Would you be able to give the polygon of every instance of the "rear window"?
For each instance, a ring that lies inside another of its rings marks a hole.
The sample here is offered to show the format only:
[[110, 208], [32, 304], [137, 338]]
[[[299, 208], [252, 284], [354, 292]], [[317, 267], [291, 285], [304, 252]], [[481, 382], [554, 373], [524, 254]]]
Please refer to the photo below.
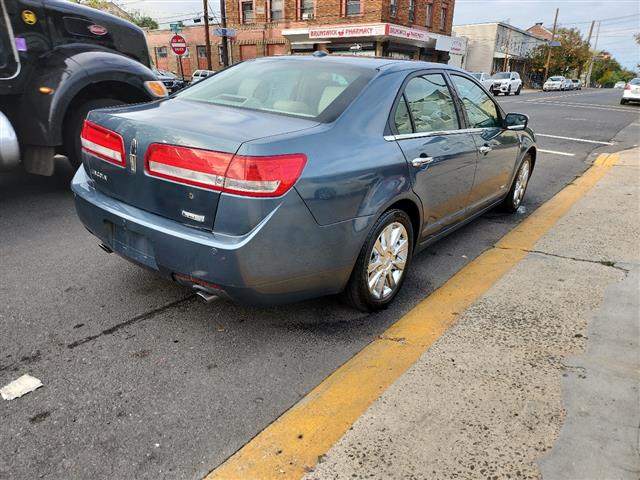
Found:
[[13, 37], [10, 33], [10, 28], [8, 15], [5, 8], [4, 3], [0, 0], [0, 79], [12, 78], [14, 76], [18, 73], [19, 62], [15, 46]]
[[640, 78], [635, 78], [628, 83], [631, 85], [635, 85], [633, 86], [640, 85]]
[[322, 122], [330, 122], [339, 116], [374, 75], [375, 70], [351, 65], [317, 61], [285, 59], [269, 59], [244, 62], [220, 72], [212, 78], [178, 94], [178, 98], [245, 109], [249, 109], [291, 116], [313, 119]]

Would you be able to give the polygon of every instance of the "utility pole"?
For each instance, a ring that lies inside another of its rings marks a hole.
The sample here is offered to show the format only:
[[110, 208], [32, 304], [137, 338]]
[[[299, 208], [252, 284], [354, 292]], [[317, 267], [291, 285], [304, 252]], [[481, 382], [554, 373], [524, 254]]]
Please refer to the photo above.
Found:
[[221, 28], [223, 29], [223, 35], [221, 38], [221, 47], [222, 59], [223, 67], [227, 67], [229, 63], [228, 47], [227, 43], [226, 28], [227, 25], [226, 20], [226, 13], [225, 0], [220, 0]]
[[[592, 36], [593, 30], [595, 24], [595, 20], [593, 21], [592, 21], [587, 39], [587, 45], [589, 49], [589, 53], [590, 54], [590, 44]], [[579, 80], [580, 79], [584, 65], [581, 65], [579, 69], [578, 76]], [[589, 59], [592, 57], [589, 55]], [[589, 64], [588, 62], [587, 65]]]
[[[547, 58], [545, 66], [545, 74], [544, 79], [543, 81], [547, 79], [548, 77], [548, 73], [550, 64], [552, 48], [554, 47], [549, 46]], [[556, 33], [557, 27], [557, 23], [559, 12], [559, 8], [556, 9], [551, 42], [553, 43], [555, 40]]]
[[589, 87], [591, 83], [591, 77], [593, 65], [594, 62], [597, 54], [597, 48], [598, 42], [601, 23], [602, 22], [598, 22], [598, 25], [596, 35], [595, 43], [593, 51], [593, 54], [591, 58], [589, 66], [585, 83], [586, 83], [585, 87]]
[[204, 19], [205, 33], [206, 56], [207, 58], [207, 69], [212, 71], [211, 48], [210, 36], [209, 25], [208, 2], [208, 0], [203, 0]]
[[509, 27], [508, 31], [506, 43], [506, 47], [505, 56], [503, 63], [503, 71], [507, 71], [508, 59], [510, 46], [511, 36], [511, 30]]

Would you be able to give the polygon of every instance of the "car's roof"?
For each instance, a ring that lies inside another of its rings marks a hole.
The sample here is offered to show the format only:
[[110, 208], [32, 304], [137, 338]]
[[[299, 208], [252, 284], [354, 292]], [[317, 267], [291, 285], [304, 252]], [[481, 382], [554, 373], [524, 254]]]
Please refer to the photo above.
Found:
[[352, 55], [312, 55], [288, 55], [265, 57], [260, 57], [249, 61], [264, 62], [281, 61], [286, 60], [290, 61], [311, 62], [317, 62], [353, 65], [362, 68], [369, 68], [379, 70], [408, 70], [431, 69], [435, 68], [462, 71], [461, 69], [444, 64], [438, 63], [410, 60], [397, 59], [384, 57], [368, 57]]

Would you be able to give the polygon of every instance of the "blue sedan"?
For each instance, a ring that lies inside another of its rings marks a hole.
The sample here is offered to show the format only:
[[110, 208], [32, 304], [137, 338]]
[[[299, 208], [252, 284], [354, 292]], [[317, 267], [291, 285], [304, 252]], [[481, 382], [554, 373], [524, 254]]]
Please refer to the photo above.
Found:
[[366, 312], [385, 308], [394, 299], [406, 278], [413, 254], [495, 206], [512, 213], [520, 207], [536, 160], [535, 137], [524, 114], [505, 114], [489, 93], [473, 77], [458, 69], [435, 63], [314, 55], [301, 57], [272, 57], [247, 61], [227, 69], [167, 99], [141, 105], [91, 111], [82, 130], [83, 164], [71, 182], [79, 218], [106, 252], [112, 252], [195, 290], [205, 301], [222, 296], [244, 303], [269, 305], [340, 293], [353, 306]]

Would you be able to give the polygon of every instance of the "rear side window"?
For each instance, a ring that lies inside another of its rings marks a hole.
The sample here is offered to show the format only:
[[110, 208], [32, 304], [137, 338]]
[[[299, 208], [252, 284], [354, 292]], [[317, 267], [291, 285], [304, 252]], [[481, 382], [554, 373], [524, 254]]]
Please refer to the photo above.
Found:
[[396, 129], [400, 133], [425, 133], [439, 131], [458, 130], [460, 126], [452, 96], [442, 74], [428, 74], [413, 78], [407, 83], [402, 100], [399, 103], [394, 116]]
[[218, 73], [209, 80], [198, 84], [178, 94], [178, 98], [234, 107], [268, 112], [312, 119], [322, 122], [333, 121], [351, 102], [373, 76], [376, 72], [374, 69], [336, 62], [278, 58], [265, 58], [267, 59], [243, 62]]
[[496, 104], [493, 101], [484, 91], [484, 90], [472, 81], [464, 77], [457, 75], [452, 75], [452, 79], [455, 85], [467, 115], [471, 128], [484, 128], [497, 127], [500, 125], [499, 116]]

